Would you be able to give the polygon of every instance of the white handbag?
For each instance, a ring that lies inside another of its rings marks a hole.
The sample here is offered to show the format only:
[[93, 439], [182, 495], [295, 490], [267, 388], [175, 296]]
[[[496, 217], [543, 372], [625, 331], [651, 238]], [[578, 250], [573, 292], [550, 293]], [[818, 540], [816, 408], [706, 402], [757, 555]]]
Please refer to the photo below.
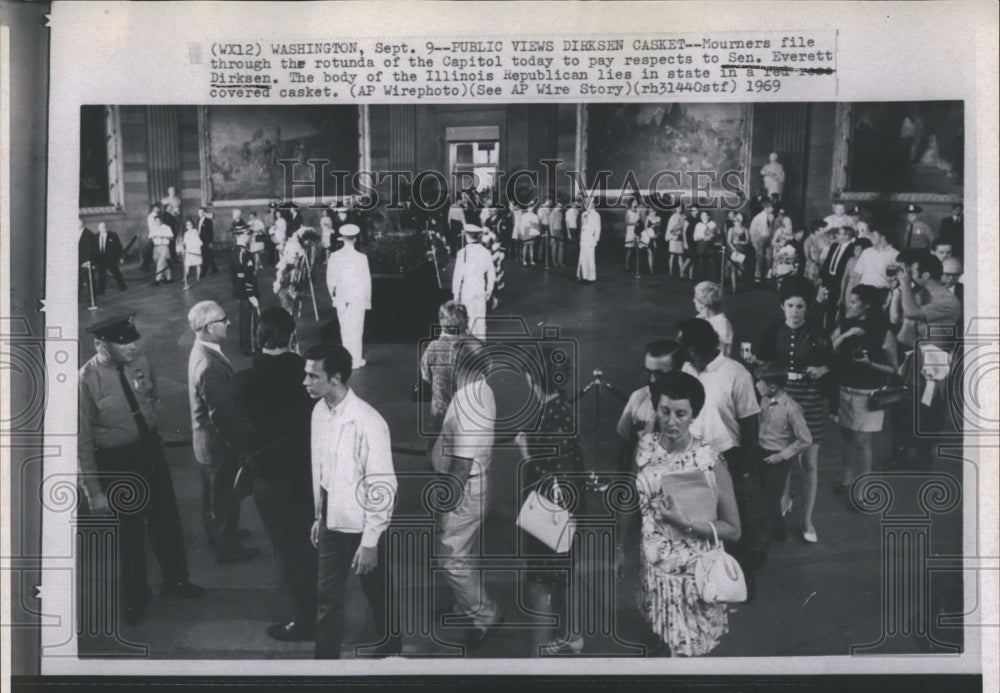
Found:
[[516, 522], [517, 526], [527, 532], [557, 553], [567, 553], [571, 546], [576, 527], [575, 520], [570, 512], [562, 506], [562, 495], [558, 483], [555, 483], [553, 489], [554, 502], [549, 500], [535, 490], [531, 491], [520, 510]]
[[747, 588], [743, 572], [736, 560], [726, 552], [719, 541], [715, 523], [709, 523], [712, 529], [714, 543], [712, 549], [698, 557], [695, 567], [695, 582], [698, 593], [702, 601], [709, 603], [741, 603], [747, 600]]

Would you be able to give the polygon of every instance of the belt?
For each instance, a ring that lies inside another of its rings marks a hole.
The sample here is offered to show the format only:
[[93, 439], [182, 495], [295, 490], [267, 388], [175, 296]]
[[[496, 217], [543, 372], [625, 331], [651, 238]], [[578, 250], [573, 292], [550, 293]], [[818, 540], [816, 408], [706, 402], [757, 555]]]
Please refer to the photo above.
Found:
[[787, 372], [787, 380], [792, 381], [797, 381], [806, 379], [807, 375], [803, 373], [791, 372]]

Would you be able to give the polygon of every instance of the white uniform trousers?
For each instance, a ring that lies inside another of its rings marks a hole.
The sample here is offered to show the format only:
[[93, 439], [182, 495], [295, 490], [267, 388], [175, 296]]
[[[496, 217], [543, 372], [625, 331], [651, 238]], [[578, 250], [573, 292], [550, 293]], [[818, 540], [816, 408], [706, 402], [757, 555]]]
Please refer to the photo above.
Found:
[[366, 310], [362, 303], [350, 303], [337, 306], [337, 315], [340, 326], [341, 343], [351, 355], [355, 368], [363, 358], [363, 337], [364, 323]]
[[595, 256], [596, 246], [588, 245], [581, 245], [577, 271], [577, 278], [585, 280], [592, 281], [596, 280], [596, 263]]
[[462, 297], [461, 303], [465, 306], [468, 316], [470, 334], [480, 340], [485, 340], [486, 336], [486, 310], [487, 296], [483, 294], [472, 296], [466, 296]]

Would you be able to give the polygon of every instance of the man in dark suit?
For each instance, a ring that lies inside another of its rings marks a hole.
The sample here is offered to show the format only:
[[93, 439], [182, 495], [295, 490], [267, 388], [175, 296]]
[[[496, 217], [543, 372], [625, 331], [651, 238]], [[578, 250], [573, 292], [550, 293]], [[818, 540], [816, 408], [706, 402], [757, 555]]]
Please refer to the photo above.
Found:
[[79, 288], [81, 295], [83, 295], [89, 290], [88, 288], [93, 281], [95, 246], [95, 237], [92, 231], [86, 227], [84, 221], [80, 218], [79, 223], [80, 234], [78, 244]]
[[822, 302], [824, 325], [828, 330], [834, 329], [841, 298], [841, 290], [844, 274], [849, 260], [853, 255], [853, 247], [857, 232], [853, 227], [845, 226], [839, 228], [836, 242], [829, 245], [820, 268], [819, 279], [825, 297]]
[[98, 296], [104, 293], [106, 286], [106, 274], [110, 273], [117, 283], [119, 290], [124, 291], [127, 287], [119, 267], [123, 253], [123, 247], [117, 233], [108, 230], [105, 222], [99, 222], [98, 227], [98, 232], [95, 237], [94, 244], [95, 292]]
[[963, 206], [960, 204], [953, 204], [951, 210], [951, 215], [941, 220], [939, 231], [939, 239], [952, 244], [953, 254], [963, 258], [964, 225], [963, 212]]
[[189, 399], [192, 422], [192, 441], [195, 457], [200, 464], [203, 498], [203, 514], [209, 542], [215, 549], [217, 562], [221, 564], [247, 561], [260, 554], [258, 549], [239, 545], [238, 538], [239, 500], [234, 490], [234, 483], [242, 460], [246, 455], [248, 430], [236, 407], [233, 392], [233, 365], [220, 349], [230, 323], [225, 311], [215, 301], [201, 301], [188, 312], [188, 323], [197, 336], [189, 357], [188, 372]]
[[238, 299], [238, 329], [240, 348], [244, 355], [251, 356], [254, 352], [255, 313], [259, 312], [259, 292], [254, 258], [249, 250], [250, 227], [241, 221], [239, 225], [233, 223], [232, 232], [235, 242], [230, 260], [230, 273], [234, 297]]
[[314, 403], [303, 385], [305, 361], [293, 350], [295, 338], [295, 319], [281, 307], [271, 307], [261, 314], [258, 336], [261, 352], [255, 357], [253, 367], [236, 375], [235, 384], [238, 406], [250, 428], [250, 456], [248, 460], [253, 476], [253, 495], [261, 518], [273, 543], [283, 577], [292, 598], [293, 611], [290, 619], [267, 628], [268, 636], [280, 641], [300, 641], [313, 639], [316, 619], [316, 599], [317, 553], [310, 541], [310, 530], [314, 520], [311, 471], [310, 422]]
[[198, 231], [200, 239], [202, 243], [202, 261], [201, 276], [203, 277], [209, 274], [217, 274], [219, 269], [214, 258], [214, 253], [212, 245], [214, 241], [214, 227], [212, 219], [208, 216], [206, 208], [203, 206], [198, 209]]

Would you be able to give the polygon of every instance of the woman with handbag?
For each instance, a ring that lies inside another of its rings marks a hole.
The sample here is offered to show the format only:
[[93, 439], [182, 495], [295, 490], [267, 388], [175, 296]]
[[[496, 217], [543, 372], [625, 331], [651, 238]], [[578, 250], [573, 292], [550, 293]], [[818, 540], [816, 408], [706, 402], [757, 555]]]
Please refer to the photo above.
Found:
[[[704, 575], [714, 573], [710, 566], [716, 559], [732, 558], [721, 554], [719, 540], [736, 541], [740, 538], [741, 528], [732, 481], [724, 461], [712, 448], [691, 434], [690, 425], [705, 404], [705, 389], [697, 377], [681, 372], [670, 372], [655, 381], [650, 388], [655, 417], [650, 427], [641, 434], [636, 448], [637, 488], [642, 519], [639, 607], [651, 628], [667, 647], [671, 656], [698, 656], [711, 652], [728, 629], [727, 606]], [[742, 573], [734, 572], [742, 583]]]
[[727, 247], [729, 275], [733, 292], [736, 292], [739, 279], [742, 275], [746, 266], [746, 261], [752, 248], [748, 230], [744, 224], [746, 219], [742, 213], [735, 213], [731, 227], [727, 232], [726, 243]]
[[846, 297], [844, 315], [832, 336], [832, 346], [835, 353], [835, 371], [839, 384], [839, 418], [841, 438], [841, 455], [844, 467], [842, 482], [833, 489], [836, 494], [845, 495], [857, 477], [871, 471], [873, 460], [873, 436], [883, 428], [884, 411], [870, 407], [872, 394], [897, 372], [897, 342], [894, 334], [882, 316], [880, 308], [880, 296], [876, 288], [865, 285], [856, 285]]
[[[557, 624], [566, 629], [561, 635], [542, 627], [533, 629], [532, 654], [546, 656], [582, 651], [583, 641], [579, 622], [571, 622], [567, 605], [569, 574], [563, 561], [552, 561], [556, 556], [565, 555], [572, 546], [572, 515], [574, 500], [582, 498], [583, 451], [579, 435], [576, 430], [574, 405], [558, 384], [568, 382], [570, 363], [554, 354], [557, 349], [542, 347], [540, 373], [525, 372], [527, 383], [540, 407], [540, 417], [530, 438], [522, 431], [515, 438], [522, 460], [519, 470], [522, 492], [522, 507], [518, 523], [522, 527], [520, 553], [527, 558], [527, 570], [522, 572], [528, 608], [533, 612], [547, 616], [557, 615]], [[526, 516], [530, 513], [542, 513], [549, 533], [534, 537], [532, 524]]]

